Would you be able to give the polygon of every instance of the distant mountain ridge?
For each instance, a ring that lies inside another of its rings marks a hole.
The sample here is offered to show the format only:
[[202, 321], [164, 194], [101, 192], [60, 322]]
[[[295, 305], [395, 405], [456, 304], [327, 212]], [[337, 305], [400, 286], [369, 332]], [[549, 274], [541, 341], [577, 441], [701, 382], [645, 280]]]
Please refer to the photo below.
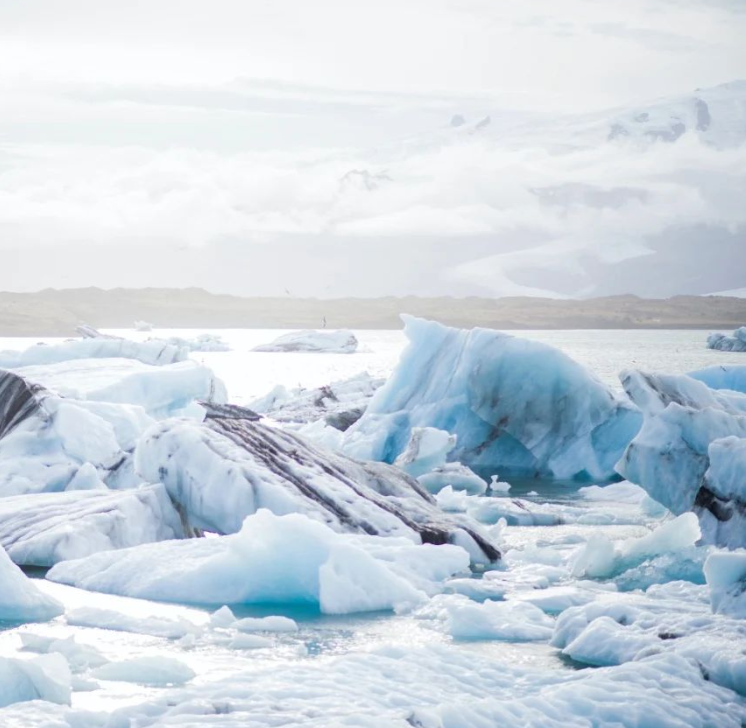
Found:
[[746, 323], [746, 298], [679, 296], [667, 299], [645, 299], [629, 295], [580, 300], [564, 300], [522, 297], [500, 298], [403, 297], [326, 299], [306, 298], [248, 298], [214, 294], [199, 288], [171, 289], [159, 288], [102, 290], [98, 288], [48, 289], [34, 293], [0, 292], [0, 336], [72, 336], [78, 323], [85, 322], [100, 328], [132, 328], [135, 320], [148, 320], [157, 328], [319, 328], [325, 319], [329, 328], [401, 329], [400, 313], [407, 313], [462, 327], [478, 326], [501, 329], [548, 328], [552, 329], [697, 328], [730, 329]]

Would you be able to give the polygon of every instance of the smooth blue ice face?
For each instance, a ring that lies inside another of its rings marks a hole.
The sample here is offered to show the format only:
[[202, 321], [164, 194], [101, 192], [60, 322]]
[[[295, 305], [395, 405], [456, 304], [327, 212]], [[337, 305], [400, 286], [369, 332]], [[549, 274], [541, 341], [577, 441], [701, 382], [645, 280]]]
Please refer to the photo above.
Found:
[[746, 393], [746, 365], [732, 366], [718, 365], [695, 371], [689, 373], [689, 376], [705, 384], [712, 389], [724, 389]]
[[607, 480], [615, 477], [614, 466], [642, 423], [640, 413], [620, 400], [589, 371], [553, 347], [486, 329], [461, 330], [404, 315], [405, 333], [410, 342], [392, 376], [374, 397], [362, 419], [347, 434], [345, 450], [355, 457], [392, 462], [408, 443], [412, 427], [435, 427], [457, 435], [458, 441], [449, 458], [479, 469], [490, 467], [503, 474], [570, 479]]

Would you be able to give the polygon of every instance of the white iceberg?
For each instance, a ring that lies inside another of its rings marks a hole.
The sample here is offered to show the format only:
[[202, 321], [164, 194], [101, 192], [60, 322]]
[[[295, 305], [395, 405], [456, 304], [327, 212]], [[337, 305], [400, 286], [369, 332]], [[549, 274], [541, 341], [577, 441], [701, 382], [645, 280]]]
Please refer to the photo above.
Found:
[[60, 492], [0, 498], [0, 543], [14, 562], [21, 565], [50, 566], [59, 561], [79, 558], [102, 551], [127, 547], [150, 542], [183, 537], [181, 522], [163, 485], [156, 485], [121, 491], [100, 490]]
[[252, 351], [261, 352], [299, 352], [322, 353], [353, 353], [357, 350], [358, 341], [353, 332], [346, 330], [306, 330], [283, 334], [270, 343], [255, 347]]
[[376, 394], [362, 418], [346, 434], [345, 451], [353, 457], [392, 462], [406, 449], [414, 427], [433, 427], [458, 436], [458, 442], [448, 457], [473, 468], [491, 468], [502, 473], [559, 478], [611, 479], [616, 475], [613, 467], [640, 426], [640, 415], [584, 368], [553, 347], [486, 329], [460, 330], [405, 315], [405, 333], [410, 342], [392, 376]]
[[359, 462], [338, 454], [322, 450], [295, 434], [238, 416], [217, 412], [209, 413], [204, 423], [175, 419], [156, 424], [142, 436], [136, 448], [135, 459], [137, 471], [146, 482], [162, 482], [193, 527], [220, 533], [235, 533], [241, 528], [244, 518], [264, 507], [278, 514], [301, 513], [338, 531], [406, 537], [416, 542], [446, 543], [453, 542], [467, 547], [476, 561], [492, 561], [500, 556], [474, 523], [465, 518], [447, 516], [438, 509], [432, 497], [414, 480], [396, 468], [385, 464]]
[[430, 493], [437, 494], [447, 487], [451, 488], [455, 491], [462, 491], [472, 495], [484, 494], [488, 487], [484, 480], [463, 464], [456, 462], [442, 465], [433, 469], [417, 478], [418, 482]]
[[158, 655], [145, 655], [120, 661], [110, 662], [94, 669], [90, 674], [95, 678], [103, 680], [112, 680], [136, 683], [141, 685], [162, 687], [182, 685], [195, 677], [195, 672], [183, 662], [174, 658]]
[[246, 519], [240, 533], [230, 536], [162, 542], [96, 554], [83, 559], [59, 563], [48, 572], [48, 579], [90, 590], [157, 600], [196, 604], [231, 604], [250, 603], [305, 604], [315, 606], [325, 613], [335, 614], [392, 609], [398, 606], [421, 603], [429, 593], [437, 591], [445, 578], [469, 568], [469, 554], [458, 546], [419, 546], [406, 539], [370, 537], [340, 534], [299, 514], [276, 516], [265, 509]]
[[0, 622], [23, 622], [46, 621], [58, 616], [64, 612], [63, 606], [55, 599], [45, 594], [15, 565], [2, 547], [0, 547]]
[[707, 339], [707, 347], [716, 350], [734, 352], [746, 352], [746, 325], [735, 330], [732, 335], [720, 333], [711, 333]]
[[188, 349], [160, 340], [153, 339], [145, 342], [137, 342], [121, 338], [97, 335], [81, 339], [74, 339], [54, 344], [39, 343], [21, 351], [10, 350], [0, 352], [0, 368], [15, 369], [22, 367], [47, 365], [83, 359], [131, 359], [148, 365], [159, 366], [183, 361], [188, 358]]
[[629, 446], [617, 467], [618, 471], [630, 481], [643, 487], [651, 497], [677, 515], [693, 509], [699, 516], [703, 537], [707, 542], [734, 546], [746, 544], [746, 486], [739, 476], [746, 458], [746, 394], [728, 390], [709, 389], [704, 383], [684, 375], [661, 375], [633, 371], [622, 374], [622, 382], [629, 396], [644, 413], [644, 425]]
[[289, 390], [280, 384], [266, 395], [249, 403], [250, 409], [283, 423], [310, 423], [321, 420], [338, 430], [344, 431], [361, 416], [375, 392], [385, 383], [383, 379], [371, 377], [366, 371], [345, 380], [336, 381], [322, 387], [309, 389], [299, 388]]
[[148, 342], [155, 341], [164, 342], [179, 349], [189, 352], [226, 352], [231, 350], [230, 345], [224, 341], [222, 337], [216, 334], [204, 333], [191, 338], [186, 338], [175, 336], [169, 337], [165, 339], [148, 339]]

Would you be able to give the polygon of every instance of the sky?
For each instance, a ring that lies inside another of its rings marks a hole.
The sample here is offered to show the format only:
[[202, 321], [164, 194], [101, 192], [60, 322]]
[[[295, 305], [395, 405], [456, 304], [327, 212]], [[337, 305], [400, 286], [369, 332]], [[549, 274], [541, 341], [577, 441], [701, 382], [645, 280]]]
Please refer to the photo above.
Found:
[[[688, 132], [674, 143], [608, 143], [609, 126], [633, 110], [663, 107], [668, 115], [690, 113], [693, 92], [746, 78], [746, 4], [741, 0], [629, 0], [616, 4], [585, 0], [403, 0], [393, 1], [206, 0], [0, 0], [0, 212], [1, 290], [88, 286], [196, 286], [239, 295], [593, 295], [630, 290], [647, 296], [746, 288], [737, 273], [743, 230], [744, 151], [737, 131], [746, 90], [738, 85], [708, 102], [714, 118], [708, 138]], [[698, 259], [713, 248], [723, 271], [703, 273]], [[652, 264], [669, 268], [671, 279], [649, 273]], [[450, 127], [453, 117], [465, 119], [463, 127]]]

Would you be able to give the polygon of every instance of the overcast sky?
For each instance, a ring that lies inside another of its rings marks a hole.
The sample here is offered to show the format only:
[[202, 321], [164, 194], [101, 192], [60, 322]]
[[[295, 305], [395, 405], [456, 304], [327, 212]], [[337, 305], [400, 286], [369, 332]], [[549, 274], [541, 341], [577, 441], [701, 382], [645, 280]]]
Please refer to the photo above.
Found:
[[[502, 281], [504, 264], [544, 255], [549, 228], [561, 251], [619, 222], [562, 228], [550, 220], [538, 232], [520, 218], [526, 190], [539, 179], [550, 184], [579, 183], [579, 163], [595, 185], [609, 158], [537, 158], [519, 144], [501, 148], [501, 136], [527, 123], [552, 131], [551, 119], [637, 106], [746, 77], [746, 3], [741, 0], [526, 0], [517, 3], [494, 0], [266, 0], [0, 0], [0, 243], [6, 263], [0, 271], [0, 288], [18, 290], [85, 285], [200, 285], [246, 295], [280, 293], [289, 287], [311, 295], [414, 293], [540, 293], [548, 288], [539, 281]], [[659, 153], [656, 159], [670, 171], [696, 159], [710, 173], [737, 175], [738, 149], [713, 154], [685, 141], [689, 148], [680, 164]], [[472, 122], [491, 116], [490, 142], [440, 143], [454, 113]], [[637, 235], [663, 233], [658, 207], [604, 249], [634, 250]], [[728, 205], [692, 220], [692, 224], [724, 224], [732, 233], [742, 222]], [[379, 251], [400, 255], [400, 267], [376, 266]], [[484, 268], [468, 263], [504, 255], [485, 281]], [[648, 156], [644, 173], [632, 162], [636, 183], [651, 173]], [[629, 203], [638, 207], [651, 197], [647, 188]], [[616, 186], [630, 187], [629, 179], [614, 179]]]

